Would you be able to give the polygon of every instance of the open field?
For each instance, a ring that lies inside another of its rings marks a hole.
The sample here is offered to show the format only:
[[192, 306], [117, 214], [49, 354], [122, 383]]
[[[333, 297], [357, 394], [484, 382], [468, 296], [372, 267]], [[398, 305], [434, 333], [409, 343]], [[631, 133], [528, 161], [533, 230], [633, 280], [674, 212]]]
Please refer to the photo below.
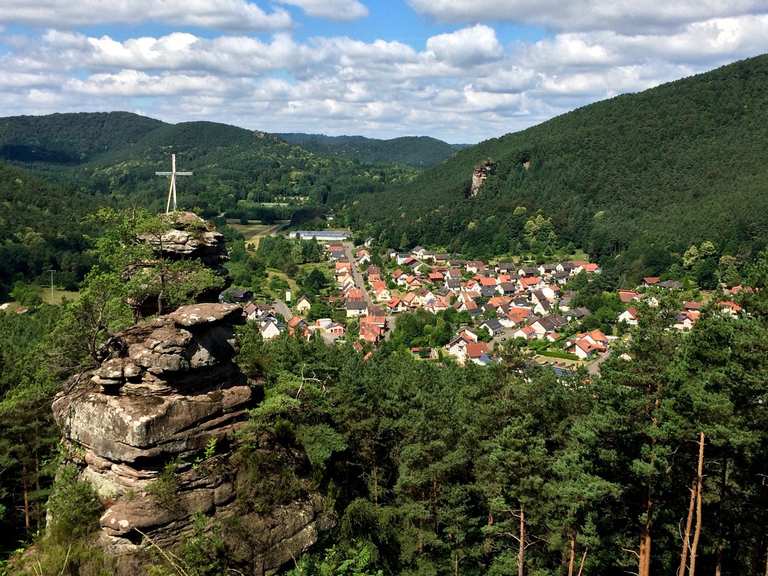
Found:
[[[53, 291], [51, 291], [50, 287], [35, 287], [40, 295], [44, 303], [58, 305], [65, 301], [75, 301], [79, 296], [79, 292], [75, 291], [68, 291], [54, 287]], [[9, 301], [6, 311], [11, 312], [15, 311], [21, 306], [15, 301]]]
[[274, 224], [265, 224], [255, 221], [251, 221], [247, 224], [243, 224], [238, 220], [230, 219], [226, 221], [228, 225], [239, 232], [245, 237], [247, 246], [255, 250], [257, 249], [261, 238], [277, 233], [283, 227], [289, 222], [287, 221], [280, 221]]
[[59, 289], [54, 287], [53, 293], [50, 288], [41, 287], [40, 295], [44, 302], [48, 304], [61, 304], [64, 300], [73, 301], [79, 297], [79, 292], [75, 291], [70, 291]]
[[[289, 287], [292, 293], [293, 299], [297, 298], [299, 294], [299, 287], [295, 280], [280, 270], [273, 268], [267, 268], [267, 278], [266, 285], [269, 286], [270, 281], [274, 279], [279, 279], [286, 283]], [[274, 297], [283, 299], [284, 294], [273, 294]]]

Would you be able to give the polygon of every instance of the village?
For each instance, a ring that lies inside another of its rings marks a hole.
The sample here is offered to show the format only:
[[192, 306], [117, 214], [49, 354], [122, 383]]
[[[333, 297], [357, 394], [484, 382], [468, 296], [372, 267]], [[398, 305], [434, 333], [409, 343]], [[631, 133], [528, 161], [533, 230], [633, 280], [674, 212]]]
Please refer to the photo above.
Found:
[[[617, 343], [630, 337], [632, 327], [636, 326], [643, 306], [656, 307], [666, 294], [688, 295], [681, 282], [648, 276], [634, 289], [619, 290], [608, 297], [616, 303], [607, 319], [604, 308], [600, 310], [600, 319], [593, 317], [596, 311], [579, 304], [577, 286], [587, 285], [601, 274], [600, 265], [584, 260], [568, 260], [540, 264], [499, 261], [495, 263], [464, 259], [418, 246], [407, 252], [391, 250], [376, 251], [371, 240], [355, 247], [346, 234], [300, 232], [293, 235], [304, 240], [314, 237], [322, 242], [327, 260], [327, 273], [333, 280], [333, 290], [323, 298], [333, 313], [330, 317], [314, 318], [311, 312], [318, 302], [305, 294], [287, 296], [268, 305], [248, 301], [244, 308], [247, 321], [257, 322], [263, 339], [272, 339], [284, 332], [308, 338], [318, 335], [328, 344], [350, 342], [359, 351], [371, 350], [396, 333], [398, 318], [409, 313], [451, 316], [453, 329], [445, 342], [431, 346], [408, 346], [413, 355], [425, 360], [451, 359], [462, 365], [469, 363], [486, 366], [498, 361], [504, 346], [514, 345], [537, 363], [564, 372], [583, 366], [595, 374]], [[682, 300], [670, 330], [689, 331], [699, 319], [703, 308], [710, 303], [713, 294], [696, 292], [698, 299]], [[730, 299], [719, 299], [715, 308], [734, 317], [741, 313], [741, 307]], [[743, 288], [738, 286], [725, 292], [736, 294]]]

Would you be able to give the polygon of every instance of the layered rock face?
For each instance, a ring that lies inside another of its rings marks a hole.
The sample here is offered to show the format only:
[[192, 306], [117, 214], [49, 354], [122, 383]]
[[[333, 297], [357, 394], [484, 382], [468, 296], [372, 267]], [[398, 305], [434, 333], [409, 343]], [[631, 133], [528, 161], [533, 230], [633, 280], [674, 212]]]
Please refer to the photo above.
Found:
[[158, 235], [146, 235], [142, 238], [165, 256], [174, 259], [197, 259], [210, 268], [219, 269], [227, 259], [224, 237], [209, 223], [191, 212], [173, 212], [162, 217], [168, 224], [168, 230]]
[[[228, 259], [224, 237], [212, 225], [191, 212], [175, 212], [161, 216], [162, 226], [154, 232], [141, 234], [137, 239], [150, 247], [156, 258], [132, 266], [123, 272], [125, 279], [139, 279], [147, 292], [129, 302], [137, 317], [148, 317], [158, 313], [159, 309], [158, 304], [162, 284], [158, 264], [160, 260], [165, 261], [165, 282], [175, 285], [184, 285], [193, 273], [186, 268], [171, 270], [168, 264], [181, 261], [196, 262], [214, 273], [209, 285], [196, 285], [195, 302], [216, 302], [221, 291], [230, 285], [224, 264]], [[163, 308], [168, 304], [163, 297]]]
[[[261, 574], [277, 568], [315, 542], [318, 531], [329, 524], [318, 495], [309, 495], [274, 507], [265, 513], [243, 510], [237, 503], [238, 467], [231, 456], [235, 433], [245, 425], [247, 409], [260, 401], [261, 384], [247, 379], [232, 360], [236, 351], [234, 326], [243, 320], [241, 307], [229, 304], [201, 304], [182, 307], [170, 314], [138, 324], [113, 337], [103, 348], [103, 361], [97, 369], [81, 376], [54, 399], [53, 410], [72, 458], [82, 467], [82, 477], [93, 485], [106, 509], [101, 519], [100, 542], [117, 561], [119, 574], [143, 574], [148, 541], [169, 549], [181, 543], [193, 530], [193, 515], [201, 513], [220, 521], [245, 574]], [[242, 529], [226, 531], [228, 519], [238, 526], [251, 526], [244, 537]]]

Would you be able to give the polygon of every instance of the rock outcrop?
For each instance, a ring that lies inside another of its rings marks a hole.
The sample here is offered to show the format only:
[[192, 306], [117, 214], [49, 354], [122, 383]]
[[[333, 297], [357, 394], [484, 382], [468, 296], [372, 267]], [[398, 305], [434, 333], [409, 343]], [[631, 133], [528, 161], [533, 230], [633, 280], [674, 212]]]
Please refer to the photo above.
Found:
[[[246, 424], [247, 410], [259, 401], [263, 390], [259, 382], [247, 379], [232, 360], [236, 352], [234, 328], [243, 318], [241, 307], [229, 304], [201, 304], [181, 307], [174, 312], [133, 326], [109, 340], [103, 349], [101, 366], [80, 376], [55, 398], [53, 409], [71, 459], [81, 466], [81, 476], [93, 485], [106, 509], [100, 521], [100, 543], [117, 561], [119, 574], [142, 574], [149, 540], [162, 547], [177, 547], [193, 530], [193, 516], [201, 513], [220, 522], [225, 538], [247, 574], [261, 574], [277, 568], [315, 542], [318, 532], [330, 523], [318, 494], [307, 493], [258, 513], [238, 505], [239, 468], [233, 457], [235, 434]], [[226, 529], [228, 519], [237, 519], [237, 526], [250, 526], [249, 531]]]
[[[130, 265], [123, 273], [125, 280], [131, 280], [142, 288], [128, 302], [137, 318], [146, 318], [168, 308], [172, 303], [168, 293], [170, 287], [184, 287], [186, 298], [199, 302], [216, 302], [220, 293], [230, 285], [224, 264], [228, 259], [224, 238], [213, 225], [190, 212], [173, 212], [160, 217], [160, 223], [153, 232], [143, 232], [137, 239], [150, 247], [153, 256]], [[204, 277], [194, 272], [200, 269], [206, 269], [213, 274]], [[172, 266], [179, 261], [187, 261], [190, 266]]]
[[485, 182], [489, 175], [493, 173], [495, 169], [495, 165], [491, 160], [486, 160], [476, 166], [473, 171], [471, 185], [468, 194], [470, 198], [478, 195]]
[[168, 229], [156, 234], [145, 234], [141, 238], [164, 256], [173, 259], [197, 259], [210, 268], [219, 269], [227, 259], [227, 254], [223, 235], [215, 230], [214, 226], [191, 212], [173, 212], [161, 217], [163, 221], [167, 223]]

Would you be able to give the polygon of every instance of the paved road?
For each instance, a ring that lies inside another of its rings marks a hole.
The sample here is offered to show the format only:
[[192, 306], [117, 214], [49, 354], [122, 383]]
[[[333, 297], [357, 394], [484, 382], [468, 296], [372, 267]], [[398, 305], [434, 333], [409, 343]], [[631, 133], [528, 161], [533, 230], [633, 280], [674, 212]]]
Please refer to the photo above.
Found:
[[364, 295], [364, 298], [368, 306], [372, 306], [374, 303], [367, 291], [363, 277], [358, 268], [354, 256], [354, 245], [350, 242], [343, 242], [346, 257], [352, 264], [352, 273], [353, 279], [357, 288], [361, 289]]
[[281, 300], [275, 300], [273, 304], [275, 309], [284, 319], [287, 323], [294, 315], [286, 303]]
[[600, 373], [600, 368], [601, 364], [605, 362], [609, 357], [611, 352], [609, 350], [601, 355], [594, 361], [588, 365], [587, 370], [589, 374], [595, 376]]

